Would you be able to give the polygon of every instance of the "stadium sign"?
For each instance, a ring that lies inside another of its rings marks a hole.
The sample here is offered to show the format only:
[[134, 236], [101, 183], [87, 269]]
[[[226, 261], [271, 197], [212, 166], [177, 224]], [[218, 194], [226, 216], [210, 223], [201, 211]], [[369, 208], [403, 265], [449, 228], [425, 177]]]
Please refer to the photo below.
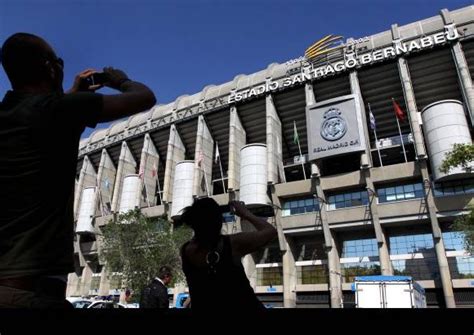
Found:
[[305, 57], [297, 59], [301, 66], [300, 73], [292, 75], [275, 80], [269, 79], [260, 85], [243, 90], [232, 92], [228, 98], [228, 104], [233, 103], [271, 92], [316, 79], [324, 77], [348, 70], [379, 62], [408, 54], [436, 46], [444, 44], [450, 41], [457, 40], [460, 36], [456, 28], [451, 30], [446, 29], [446, 31], [405, 42], [398, 40], [394, 40], [391, 46], [361, 54], [345, 50], [343, 60], [320, 66], [315, 67], [311, 62], [315, 59], [341, 46], [335, 46], [334, 43], [340, 41], [341, 37], [329, 35], [314, 44], [306, 50]]
[[335, 98], [310, 105], [306, 109], [306, 115], [308, 130], [308, 156], [309, 160], [313, 160], [345, 153], [365, 150], [365, 139], [363, 131], [363, 124], [359, 97], [353, 94]]

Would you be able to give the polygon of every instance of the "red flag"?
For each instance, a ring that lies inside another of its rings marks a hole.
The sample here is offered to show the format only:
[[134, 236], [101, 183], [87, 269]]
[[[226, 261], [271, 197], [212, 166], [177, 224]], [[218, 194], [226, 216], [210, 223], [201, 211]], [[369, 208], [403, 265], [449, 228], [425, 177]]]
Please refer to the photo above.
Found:
[[155, 177], [157, 174], [157, 162], [155, 161], [153, 165], [152, 172], [152, 177]]
[[403, 121], [405, 120], [405, 114], [404, 112], [395, 100], [392, 98], [393, 105], [395, 114], [398, 119], [398, 120]]

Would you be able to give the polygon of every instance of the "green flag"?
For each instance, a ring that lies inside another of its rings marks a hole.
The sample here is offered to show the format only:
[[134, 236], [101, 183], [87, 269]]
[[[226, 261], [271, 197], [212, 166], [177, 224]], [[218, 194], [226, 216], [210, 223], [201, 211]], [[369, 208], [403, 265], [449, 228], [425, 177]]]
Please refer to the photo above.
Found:
[[295, 144], [299, 144], [299, 136], [297, 130], [296, 123], [294, 120], [294, 132], [293, 141]]

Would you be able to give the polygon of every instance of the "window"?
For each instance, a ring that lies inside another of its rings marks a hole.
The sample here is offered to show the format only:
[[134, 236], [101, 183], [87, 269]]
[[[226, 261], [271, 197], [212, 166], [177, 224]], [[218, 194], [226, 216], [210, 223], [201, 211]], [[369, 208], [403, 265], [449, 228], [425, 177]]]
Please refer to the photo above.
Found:
[[271, 267], [257, 268], [257, 285], [262, 286], [282, 285], [283, 283], [283, 269], [282, 265], [277, 267]]
[[361, 206], [366, 205], [369, 203], [367, 191], [363, 189], [363, 191], [348, 192], [330, 195], [328, 198], [328, 209], [330, 210], [348, 207]]
[[378, 251], [377, 242], [375, 238], [368, 239], [350, 240], [343, 241], [342, 252], [341, 258], [355, 257], [378, 256]]
[[439, 273], [437, 260], [434, 253], [430, 255], [424, 255], [424, 258], [410, 259], [392, 260], [392, 264], [394, 271], [394, 275], [401, 275], [410, 276], [417, 280], [434, 280], [439, 278]]
[[233, 216], [233, 214], [229, 212], [224, 212], [222, 216], [223, 216], [223, 221], [226, 223], [234, 223], [236, 221], [235, 216], [234, 214]]
[[459, 256], [457, 257], [449, 257], [448, 262], [452, 278], [457, 279], [474, 278], [474, 256]]
[[389, 186], [377, 188], [378, 197], [379, 203], [382, 203], [396, 201], [406, 200], [418, 198], [423, 198], [424, 196], [423, 183], [409, 183], [411, 184]]
[[365, 262], [349, 263], [345, 263], [341, 264], [342, 279], [344, 283], [348, 283], [353, 282], [355, 277], [358, 276], [376, 275], [380, 275], [380, 264], [377, 260], [376, 262]]
[[390, 236], [389, 238], [390, 254], [395, 255], [405, 254], [420, 253], [424, 253], [428, 251], [433, 251], [434, 245], [432, 235], [429, 233], [425, 234], [412, 235], [398, 236]]
[[299, 284], [321, 284], [328, 283], [328, 268], [326, 264], [322, 264], [323, 265], [300, 266], [297, 267], [297, 279]]
[[317, 200], [312, 196], [308, 197], [294, 199], [289, 199], [283, 202], [282, 216], [288, 216], [292, 215], [309, 213], [314, 212], [319, 210], [319, 204]]
[[465, 236], [463, 232], [453, 231], [451, 232], [443, 232], [442, 234], [445, 247], [446, 251], [464, 251], [465, 249], [465, 245], [464, 240]]
[[465, 194], [474, 193], [474, 179], [464, 179], [464, 180], [445, 182], [435, 183], [434, 196], [447, 196], [461, 194]]

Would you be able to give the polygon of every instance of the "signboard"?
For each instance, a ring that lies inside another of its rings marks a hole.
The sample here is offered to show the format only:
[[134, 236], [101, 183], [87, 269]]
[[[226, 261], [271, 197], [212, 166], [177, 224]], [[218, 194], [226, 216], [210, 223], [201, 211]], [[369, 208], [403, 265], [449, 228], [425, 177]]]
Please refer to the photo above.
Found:
[[308, 151], [309, 160], [313, 160], [336, 155], [365, 150], [365, 139], [363, 131], [363, 127], [360, 102], [357, 95], [347, 95], [314, 104], [307, 107], [306, 110], [308, 145]]

